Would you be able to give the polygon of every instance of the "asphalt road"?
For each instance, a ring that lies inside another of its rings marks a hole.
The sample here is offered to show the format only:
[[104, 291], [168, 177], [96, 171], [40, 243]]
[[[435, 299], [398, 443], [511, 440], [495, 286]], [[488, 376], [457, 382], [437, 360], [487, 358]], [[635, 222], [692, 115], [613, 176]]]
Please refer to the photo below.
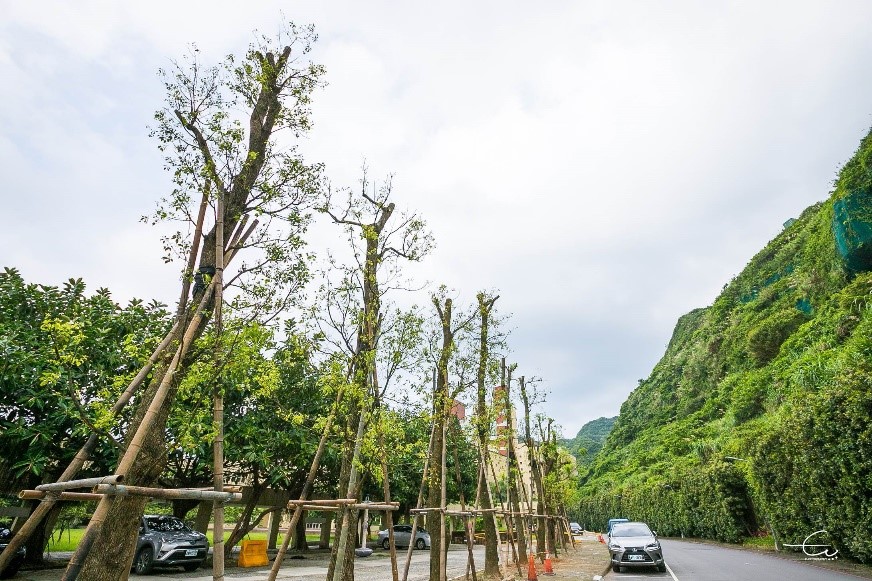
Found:
[[624, 569], [623, 573], [609, 572], [604, 579], [608, 581], [638, 581], [656, 579], [664, 579], [674, 581], [749, 581], [753, 580], [774, 581], [857, 581], [860, 577], [816, 566], [814, 562], [792, 560], [768, 554], [707, 544], [661, 539], [668, 571], [660, 574], [654, 568], [637, 570]]

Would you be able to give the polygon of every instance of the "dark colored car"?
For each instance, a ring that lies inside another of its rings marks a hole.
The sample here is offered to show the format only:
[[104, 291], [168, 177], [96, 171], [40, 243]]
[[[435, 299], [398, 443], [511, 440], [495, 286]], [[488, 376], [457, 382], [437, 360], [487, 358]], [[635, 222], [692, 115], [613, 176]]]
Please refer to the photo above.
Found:
[[[412, 525], [397, 524], [393, 526], [394, 532], [394, 542], [396, 547], [408, 547], [410, 542], [412, 529]], [[416, 531], [414, 546], [418, 549], [423, 549], [430, 547], [431, 541], [429, 533], [425, 529], [418, 527]], [[385, 550], [390, 548], [388, 530], [384, 529], [378, 533], [378, 542]]]
[[661, 572], [665, 572], [666, 568], [661, 546], [656, 536], [645, 522], [626, 522], [612, 524], [607, 543], [611, 558], [612, 567], [615, 572], [620, 572], [622, 567], [629, 567], [633, 568], [642, 566], [655, 567]]
[[209, 544], [205, 535], [191, 529], [175, 516], [155, 515], [144, 515], [141, 523], [133, 567], [135, 572], [142, 575], [149, 574], [154, 567], [173, 566], [181, 566], [187, 571], [192, 571], [200, 567], [207, 557]]
[[569, 524], [570, 532], [575, 535], [579, 535], [583, 533], [583, 530], [580, 524], [576, 522], [570, 522]]
[[[26, 548], [23, 546], [18, 549], [10, 562], [0, 574], [0, 579], [8, 579], [15, 576], [24, 560], [26, 555]], [[12, 532], [7, 528], [0, 528], [0, 552], [4, 551], [13, 536]]]

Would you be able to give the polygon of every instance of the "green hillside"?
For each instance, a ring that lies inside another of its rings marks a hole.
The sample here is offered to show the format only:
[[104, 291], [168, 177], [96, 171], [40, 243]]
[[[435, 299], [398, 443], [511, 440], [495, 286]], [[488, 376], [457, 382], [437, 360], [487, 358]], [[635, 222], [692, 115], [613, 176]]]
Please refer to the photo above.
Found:
[[603, 443], [613, 427], [616, 417], [607, 418], [601, 417], [587, 423], [582, 427], [574, 438], [562, 440], [561, 444], [569, 450], [576, 459], [578, 467], [581, 467], [589, 465], [602, 447]]
[[829, 199], [806, 209], [758, 254], [709, 307], [693, 310], [679, 319], [664, 356], [624, 404], [604, 446], [582, 477], [582, 500], [576, 517], [595, 524], [615, 515], [648, 520], [660, 534], [696, 536], [734, 542], [772, 531], [781, 542], [796, 543], [815, 530], [826, 529], [842, 555], [872, 563], [872, 288], [872, 132], [844, 168]]

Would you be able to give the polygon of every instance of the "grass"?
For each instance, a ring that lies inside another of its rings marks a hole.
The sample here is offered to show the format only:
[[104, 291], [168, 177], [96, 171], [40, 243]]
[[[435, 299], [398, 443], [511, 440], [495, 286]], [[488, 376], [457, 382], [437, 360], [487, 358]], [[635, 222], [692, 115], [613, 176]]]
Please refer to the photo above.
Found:
[[767, 536], [760, 537], [756, 536], [743, 539], [742, 544], [743, 547], [774, 551], [775, 549], [775, 542], [772, 536]]
[[[50, 552], [67, 552], [75, 550], [84, 533], [85, 528], [66, 529], [60, 533], [55, 532], [49, 542], [47, 550]], [[268, 533], [265, 531], [253, 531], [244, 538], [251, 540], [268, 540]], [[307, 534], [307, 541], [312, 542], [316, 542], [320, 539], [320, 535], [316, 534]], [[232, 525], [229, 529], [225, 529], [224, 536], [225, 541], [228, 540], [232, 530]], [[212, 536], [210, 531], [209, 538], [211, 544]]]

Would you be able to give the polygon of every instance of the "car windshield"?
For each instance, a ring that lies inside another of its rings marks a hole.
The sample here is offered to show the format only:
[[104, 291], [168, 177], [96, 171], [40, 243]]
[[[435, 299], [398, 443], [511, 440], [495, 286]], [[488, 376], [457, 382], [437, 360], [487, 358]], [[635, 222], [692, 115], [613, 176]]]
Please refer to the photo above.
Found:
[[653, 536], [649, 528], [643, 524], [632, 524], [630, 525], [614, 525], [612, 531], [612, 536], [617, 537], [630, 537]]
[[188, 527], [179, 519], [172, 517], [151, 517], [146, 519], [148, 528], [155, 531], [164, 532], [183, 531]]

